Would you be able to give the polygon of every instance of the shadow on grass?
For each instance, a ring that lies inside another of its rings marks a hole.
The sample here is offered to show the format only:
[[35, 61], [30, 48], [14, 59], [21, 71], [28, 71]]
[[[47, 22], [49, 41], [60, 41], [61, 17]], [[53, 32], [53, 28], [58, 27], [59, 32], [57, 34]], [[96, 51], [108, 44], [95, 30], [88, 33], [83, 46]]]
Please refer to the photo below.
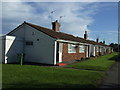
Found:
[[[28, 65], [41, 66], [55, 66], [52, 64], [47, 64], [41, 63], [29, 62], [23, 62], [22, 66], [23, 65]], [[6, 63], [8, 64], [21, 65], [20, 63]]]
[[28, 82], [26, 83], [22, 82], [20, 83], [16, 83], [6, 84], [4, 85], [3, 83], [3, 89], [17, 89], [15, 90], [22, 89], [31, 89], [35, 90], [33, 89], [47, 88], [97, 88], [93, 85], [83, 85], [77, 84], [73, 84], [63, 83], [65, 82], [61, 83], [42, 83], [32, 82]]
[[118, 53], [118, 54], [109, 59], [110, 60], [114, 60], [118, 62], [119, 60], [120, 62], [120, 53]]

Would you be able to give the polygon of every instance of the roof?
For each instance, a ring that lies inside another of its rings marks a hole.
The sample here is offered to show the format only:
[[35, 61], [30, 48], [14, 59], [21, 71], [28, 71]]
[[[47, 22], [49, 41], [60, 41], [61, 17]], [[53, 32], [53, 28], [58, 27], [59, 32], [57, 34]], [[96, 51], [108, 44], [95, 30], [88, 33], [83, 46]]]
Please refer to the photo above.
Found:
[[74, 41], [78, 42], [87, 43], [85, 39], [78, 37], [76, 37], [72, 35], [61, 32], [57, 32], [51, 29], [46, 28], [36, 25], [26, 22], [26, 24], [44, 33], [54, 38], [59, 39], [67, 40]]
[[[33, 24], [26, 22], [25, 22], [19, 26], [18, 27], [18, 28], [24, 24], [24, 23], [38, 30], [39, 31], [40, 31], [52, 37], [57, 39], [68, 40], [78, 42], [92, 44], [96, 45], [109, 46], [102, 43], [98, 43], [94, 41], [90, 40], [86, 40], [86, 39], [80, 37], [76, 37], [72, 35], [61, 32], [57, 32], [51, 29], [50, 29], [43, 27]], [[16, 27], [14, 30], [7, 34], [14, 33], [12, 32], [16, 31]]]

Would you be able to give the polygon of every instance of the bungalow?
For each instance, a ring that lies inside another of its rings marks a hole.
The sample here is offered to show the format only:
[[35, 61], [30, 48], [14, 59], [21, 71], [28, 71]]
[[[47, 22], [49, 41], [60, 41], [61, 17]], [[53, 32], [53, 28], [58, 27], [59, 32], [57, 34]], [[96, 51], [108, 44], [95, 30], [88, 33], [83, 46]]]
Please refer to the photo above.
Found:
[[103, 51], [98, 47], [101, 47], [108, 48], [109, 46], [93, 41], [87, 40], [87, 32], [85, 32], [84, 37], [85, 38], [76, 37], [72, 35], [61, 32], [59, 30], [60, 25], [56, 19], [56, 21], [52, 23], [52, 29], [50, 29], [36, 25], [26, 22], [25, 22], [17, 27], [6, 35], [2, 37], [2, 44], [3, 48], [2, 53], [2, 62], [5, 63], [17, 63], [19, 62], [17, 58], [19, 53], [23, 53], [24, 55], [24, 62], [41, 63], [46, 64], [50, 64], [55, 65], [58, 63], [69, 61], [78, 60], [82, 58], [84, 58], [92, 56], [96, 56], [101, 55], [98, 53]]

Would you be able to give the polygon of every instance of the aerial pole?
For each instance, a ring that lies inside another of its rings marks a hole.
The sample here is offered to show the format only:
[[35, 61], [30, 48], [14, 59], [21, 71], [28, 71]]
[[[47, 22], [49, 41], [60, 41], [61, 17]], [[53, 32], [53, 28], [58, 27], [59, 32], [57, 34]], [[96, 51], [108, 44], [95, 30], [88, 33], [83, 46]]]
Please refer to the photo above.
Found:
[[53, 10], [52, 12], [51, 10], [51, 25], [52, 23], [54, 18], [53, 17], [53, 13], [57, 10]]
[[61, 25], [61, 21], [62, 17], [66, 17], [65, 16], [60, 16], [59, 19], [60, 26]]

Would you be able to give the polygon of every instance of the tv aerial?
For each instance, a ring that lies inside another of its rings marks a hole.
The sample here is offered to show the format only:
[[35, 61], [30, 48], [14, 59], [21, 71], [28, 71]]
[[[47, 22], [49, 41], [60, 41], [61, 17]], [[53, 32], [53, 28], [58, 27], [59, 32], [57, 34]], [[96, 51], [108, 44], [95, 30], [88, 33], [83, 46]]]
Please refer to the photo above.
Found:
[[54, 17], [53, 19], [53, 15], [56, 10], [52, 10], [54, 11], [51, 11], [51, 22], [52, 24]]
[[66, 15], [62, 16], [59, 17], [59, 22], [61, 27], [61, 20], [64, 16], [65, 17], [65, 16]]

